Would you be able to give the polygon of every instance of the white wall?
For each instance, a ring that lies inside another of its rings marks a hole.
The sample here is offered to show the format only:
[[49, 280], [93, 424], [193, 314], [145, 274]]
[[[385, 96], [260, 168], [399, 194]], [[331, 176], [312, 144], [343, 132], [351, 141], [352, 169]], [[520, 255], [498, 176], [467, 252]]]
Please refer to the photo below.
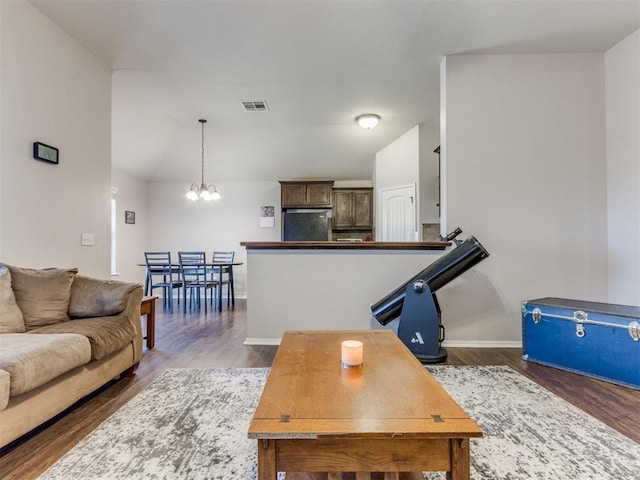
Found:
[[[249, 295], [247, 302], [247, 344], [277, 344], [285, 330], [312, 329], [359, 329], [382, 328], [370, 314], [370, 306], [386, 296], [434, 261], [441, 255], [443, 251], [429, 250], [250, 250], [248, 258], [250, 276]], [[397, 319], [386, 327], [397, 329]]]
[[440, 68], [440, 159], [440, 233], [442, 237], [447, 234], [446, 230], [447, 226], [447, 200], [448, 196], [447, 189], [446, 149], [447, 119], [446, 112], [447, 100], [447, 57], [445, 57], [441, 63]]
[[605, 53], [606, 87], [606, 104], [607, 190], [609, 283], [608, 301], [614, 303], [640, 305], [640, 30], [631, 35]]
[[419, 179], [420, 189], [419, 193], [420, 205], [419, 230], [422, 223], [439, 223], [440, 219], [438, 213], [438, 193], [439, 189], [438, 170], [438, 156], [434, 151], [440, 143], [440, 134], [439, 125], [435, 125], [422, 122], [419, 126]]
[[[177, 251], [182, 250], [205, 250], [209, 259], [214, 250], [235, 250], [235, 260], [245, 264], [234, 269], [235, 294], [239, 297], [246, 296], [246, 250], [240, 246], [240, 241], [279, 241], [281, 236], [280, 209], [280, 183], [274, 182], [220, 182], [216, 184], [223, 197], [220, 202], [210, 204], [194, 203], [185, 198], [189, 185], [184, 183], [149, 183], [147, 250], [170, 250], [177, 261]], [[260, 228], [261, 206], [275, 206], [275, 228]], [[144, 269], [140, 268], [137, 281], [144, 281]], [[144, 261], [143, 248], [137, 254], [138, 261]]]
[[[4, 200], [3, 199], [3, 186], [4, 182], [2, 181], [3, 177], [3, 158], [1, 145], [2, 137], [2, 114], [0, 113], [0, 262], [3, 257], [2, 253], [3, 251], [2, 245], [3, 241], [3, 236], [1, 232], [2, 228], [2, 216]], [[0, 4], [0, 112], [2, 111], [2, 73], [1, 75], [3, 62], [2, 59], [3, 46], [4, 42], [2, 32], [2, 26], [3, 10]]]
[[[28, 267], [77, 266], [83, 274], [109, 278], [110, 218], [110, 127], [111, 71], [28, 2], [0, 2], [1, 19], [0, 30], [1, 128], [0, 155], [1, 162], [0, 195], [0, 261]], [[60, 165], [49, 164], [32, 159], [32, 144], [35, 140], [60, 148]], [[95, 247], [84, 247], [80, 245], [81, 233], [95, 233]]]
[[[415, 126], [410, 130], [376, 154], [373, 177], [375, 198], [376, 237], [379, 241], [378, 235], [381, 230], [377, 222], [381, 218], [379, 192], [381, 188], [416, 184], [416, 196], [420, 196], [420, 146], [419, 127]], [[417, 219], [420, 219], [420, 203], [418, 200], [417, 205]], [[419, 233], [422, 228], [418, 228]]]
[[402, 185], [417, 182], [419, 175], [419, 127], [415, 126], [410, 130], [376, 154], [375, 163], [375, 176], [376, 188]]
[[443, 289], [439, 295], [447, 336], [471, 342], [520, 340], [521, 336], [520, 302], [549, 295], [595, 301], [607, 301], [607, 282], [604, 58], [602, 54], [559, 54], [555, 55], [465, 55], [448, 57], [443, 65], [446, 70], [444, 96], [445, 122], [442, 130], [443, 160], [447, 181], [447, 231], [460, 225], [466, 235], [475, 235], [491, 254], [488, 259]]
[[[116, 196], [116, 247], [117, 269], [118, 276], [113, 278], [121, 281], [134, 282], [141, 282], [144, 277], [142, 268], [135, 264], [144, 261], [143, 251], [147, 250], [149, 223], [148, 192], [148, 183], [120, 170], [112, 168], [112, 186], [118, 189]], [[125, 211], [133, 211], [135, 215], [135, 224], [125, 224]]]

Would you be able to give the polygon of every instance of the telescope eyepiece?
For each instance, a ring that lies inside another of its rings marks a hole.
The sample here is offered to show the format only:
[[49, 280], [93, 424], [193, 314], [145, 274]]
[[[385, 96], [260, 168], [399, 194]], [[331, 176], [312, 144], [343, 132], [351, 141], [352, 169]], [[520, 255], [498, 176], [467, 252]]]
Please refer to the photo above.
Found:
[[460, 227], [457, 227], [455, 230], [450, 233], [445, 236], [447, 237], [441, 237], [443, 241], [451, 241], [455, 239], [456, 237], [462, 233], [462, 231]]

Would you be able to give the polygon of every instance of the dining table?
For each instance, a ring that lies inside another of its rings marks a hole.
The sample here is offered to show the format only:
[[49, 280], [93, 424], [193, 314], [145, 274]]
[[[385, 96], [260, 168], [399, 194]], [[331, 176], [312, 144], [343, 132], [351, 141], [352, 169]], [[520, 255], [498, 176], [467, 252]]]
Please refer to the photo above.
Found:
[[[211, 262], [209, 261], [205, 263], [207, 268], [215, 268], [218, 275], [218, 281], [220, 288], [220, 293], [217, 297], [216, 302], [216, 307], [218, 311], [222, 311], [222, 284], [223, 274], [227, 272], [231, 288], [231, 297], [232, 305], [235, 305], [235, 298], [233, 276], [233, 267], [243, 265], [243, 262], [229, 262], [219, 261]], [[148, 272], [145, 273], [144, 290], [144, 295], [150, 295], [149, 288], [149, 277]], [[180, 273], [180, 263], [171, 263], [171, 269], [173, 273]], [[139, 262], [135, 265], [140, 266], [147, 267], [146, 262]]]

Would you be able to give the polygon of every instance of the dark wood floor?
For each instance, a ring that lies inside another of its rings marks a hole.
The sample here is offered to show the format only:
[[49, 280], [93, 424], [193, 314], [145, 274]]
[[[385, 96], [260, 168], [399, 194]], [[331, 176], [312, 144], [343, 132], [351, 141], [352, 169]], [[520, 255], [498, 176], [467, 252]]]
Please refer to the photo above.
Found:
[[[159, 309], [156, 318], [156, 346], [152, 351], [145, 350], [139, 369], [133, 378], [126, 378], [112, 382], [36, 431], [0, 451], [0, 479], [34, 479], [91, 431], [168, 368], [270, 367], [277, 347], [259, 346], [244, 346], [246, 318], [245, 302], [238, 300], [234, 310], [203, 314], [166, 314]], [[490, 349], [448, 348], [449, 356], [447, 363], [459, 365], [508, 365], [624, 434], [640, 443], [640, 431], [637, 427], [640, 392], [551, 368], [525, 362], [521, 358], [521, 349]]]

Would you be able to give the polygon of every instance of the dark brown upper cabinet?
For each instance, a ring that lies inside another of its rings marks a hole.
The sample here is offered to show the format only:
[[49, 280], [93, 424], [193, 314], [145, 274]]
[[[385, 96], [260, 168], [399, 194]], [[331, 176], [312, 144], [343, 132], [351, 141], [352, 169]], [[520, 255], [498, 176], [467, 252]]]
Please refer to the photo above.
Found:
[[335, 188], [333, 191], [333, 230], [371, 230], [373, 227], [373, 188]]
[[281, 208], [331, 208], [332, 204], [332, 193], [333, 181], [280, 181], [281, 187]]

